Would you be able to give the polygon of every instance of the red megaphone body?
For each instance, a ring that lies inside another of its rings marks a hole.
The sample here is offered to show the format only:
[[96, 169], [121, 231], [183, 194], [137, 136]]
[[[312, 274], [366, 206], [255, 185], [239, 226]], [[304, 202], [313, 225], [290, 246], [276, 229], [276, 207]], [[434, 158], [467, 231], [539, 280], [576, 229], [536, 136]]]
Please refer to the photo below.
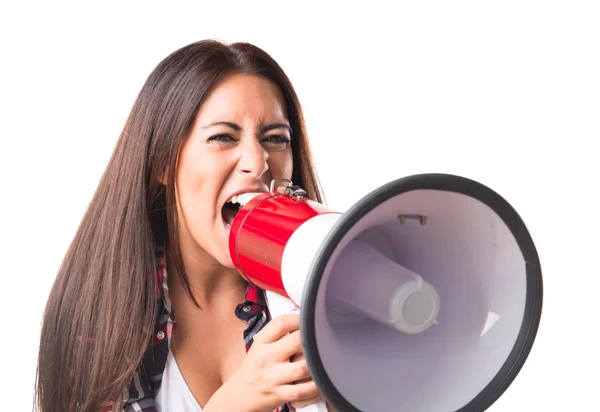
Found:
[[[254, 195], [246, 204], [242, 205], [231, 225], [229, 240], [229, 247], [231, 258], [235, 267], [246, 280], [263, 289], [277, 294], [292, 301], [297, 306], [301, 305], [299, 294], [304, 278], [286, 278], [287, 271], [283, 270], [285, 249], [290, 243], [291, 237], [303, 226], [324, 235], [341, 213], [333, 210], [324, 205], [304, 197], [305, 191], [293, 185], [289, 181], [287, 186], [276, 188], [275, 183], [284, 179], [280, 179], [272, 182], [270, 191]], [[295, 243], [310, 241], [314, 245], [323, 239], [314, 237], [304, 236], [288, 248], [285, 260], [291, 263], [296, 259], [307, 260], [307, 256], [287, 256], [299, 252], [307, 252], [308, 245]], [[314, 218], [314, 223], [308, 222]]]

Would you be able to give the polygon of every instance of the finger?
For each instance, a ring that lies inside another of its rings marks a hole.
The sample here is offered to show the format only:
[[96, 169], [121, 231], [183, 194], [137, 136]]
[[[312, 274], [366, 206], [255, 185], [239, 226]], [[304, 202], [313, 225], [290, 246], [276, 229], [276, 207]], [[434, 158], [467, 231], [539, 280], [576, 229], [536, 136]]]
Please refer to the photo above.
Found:
[[313, 398], [319, 395], [320, 393], [314, 381], [308, 381], [310, 382], [283, 385], [278, 388], [278, 395], [286, 401], [283, 403], [290, 403], [299, 402], [304, 400]]
[[289, 362], [294, 355], [302, 351], [302, 345], [301, 332], [298, 330], [292, 332], [278, 340], [279, 341], [269, 344], [271, 345], [269, 349], [271, 353], [277, 354], [277, 360]]
[[257, 341], [261, 343], [271, 343], [277, 341], [289, 333], [299, 330], [300, 324], [300, 314], [284, 314], [268, 322], [254, 337], [254, 341]]
[[296, 361], [305, 359], [304, 353], [301, 351], [299, 351], [291, 356], [290, 359], [292, 361]]
[[277, 384], [284, 385], [300, 383], [306, 383], [312, 380], [306, 361], [299, 361], [295, 362], [284, 363], [277, 365], [276, 373], [277, 379]]

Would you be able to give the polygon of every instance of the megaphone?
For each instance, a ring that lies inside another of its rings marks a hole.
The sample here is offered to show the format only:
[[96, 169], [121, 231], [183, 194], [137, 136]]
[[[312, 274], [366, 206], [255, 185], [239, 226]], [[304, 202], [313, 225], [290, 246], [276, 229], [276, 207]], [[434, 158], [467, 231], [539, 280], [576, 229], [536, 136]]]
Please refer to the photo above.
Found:
[[[520, 371], [530, 352], [540, 323], [543, 291], [541, 267], [534, 243], [522, 219], [507, 201], [485, 185], [464, 177], [446, 174], [418, 174], [394, 180], [371, 192], [343, 213], [307, 198], [305, 191], [288, 180], [275, 179], [266, 193], [248, 194], [231, 225], [229, 244], [231, 258], [241, 276], [266, 291], [273, 317], [299, 310], [301, 320], [302, 348], [311, 376], [328, 402], [339, 411], [481, 412], [487, 409], [504, 393]], [[323, 401], [302, 410], [326, 410]]]

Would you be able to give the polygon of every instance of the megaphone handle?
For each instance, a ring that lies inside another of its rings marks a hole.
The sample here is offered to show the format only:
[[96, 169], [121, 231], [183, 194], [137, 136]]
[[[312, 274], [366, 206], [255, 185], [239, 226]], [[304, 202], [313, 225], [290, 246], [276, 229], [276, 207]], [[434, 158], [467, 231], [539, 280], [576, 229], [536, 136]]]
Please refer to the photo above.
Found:
[[296, 408], [296, 412], [326, 412], [328, 411], [326, 402], [324, 401], [319, 401], [319, 402], [309, 405], [307, 405], [303, 407]]
[[[274, 319], [284, 314], [291, 314], [298, 313], [299, 309], [290, 301], [281, 296], [269, 291], [266, 291], [267, 303], [268, 301], [270, 314], [273, 320]], [[328, 412], [326, 401], [320, 401], [303, 407], [296, 408], [296, 412]]]
[[[296, 408], [296, 412], [328, 412], [327, 404], [326, 401], [318, 401], [318, 402], [301, 407]], [[296, 310], [292, 310], [291, 313], [293, 313], [297, 312], [297, 308]]]

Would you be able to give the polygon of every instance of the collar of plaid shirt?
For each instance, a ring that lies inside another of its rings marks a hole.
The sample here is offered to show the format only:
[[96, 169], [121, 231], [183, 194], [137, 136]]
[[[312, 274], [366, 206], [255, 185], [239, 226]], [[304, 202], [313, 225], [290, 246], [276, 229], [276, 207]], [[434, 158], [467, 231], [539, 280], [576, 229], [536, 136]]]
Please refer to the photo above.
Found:
[[[154, 399], [161, 384], [162, 377], [170, 347], [173, 326], [175, 322], [174, 312], [171, 306], [168, 289], [165, 254], [163, 248], [157, 248], [158, 269], [156, 274], [159, 287], [157, 295], [159, 309], [153, 337], [153, 343], [149, 348], [140, 367], [135, 374], [129, 387], [125, 389], [124, 396], [123, 412], [159, 412]], [[235, 309], [236, 316], [248, 324], [242, 336], [248, 352], [252, 344], [254, 335], [261, 330], [270, 319], [269, 311], [263, 290], [253, 285], [249, 285], [246, 292], [245, 301], [237, 305]], [[274, 412], [289, 412], [289, 408], [284, 405], [274, 410]], [[111, 410], [109, 405], [106, 410]]]

